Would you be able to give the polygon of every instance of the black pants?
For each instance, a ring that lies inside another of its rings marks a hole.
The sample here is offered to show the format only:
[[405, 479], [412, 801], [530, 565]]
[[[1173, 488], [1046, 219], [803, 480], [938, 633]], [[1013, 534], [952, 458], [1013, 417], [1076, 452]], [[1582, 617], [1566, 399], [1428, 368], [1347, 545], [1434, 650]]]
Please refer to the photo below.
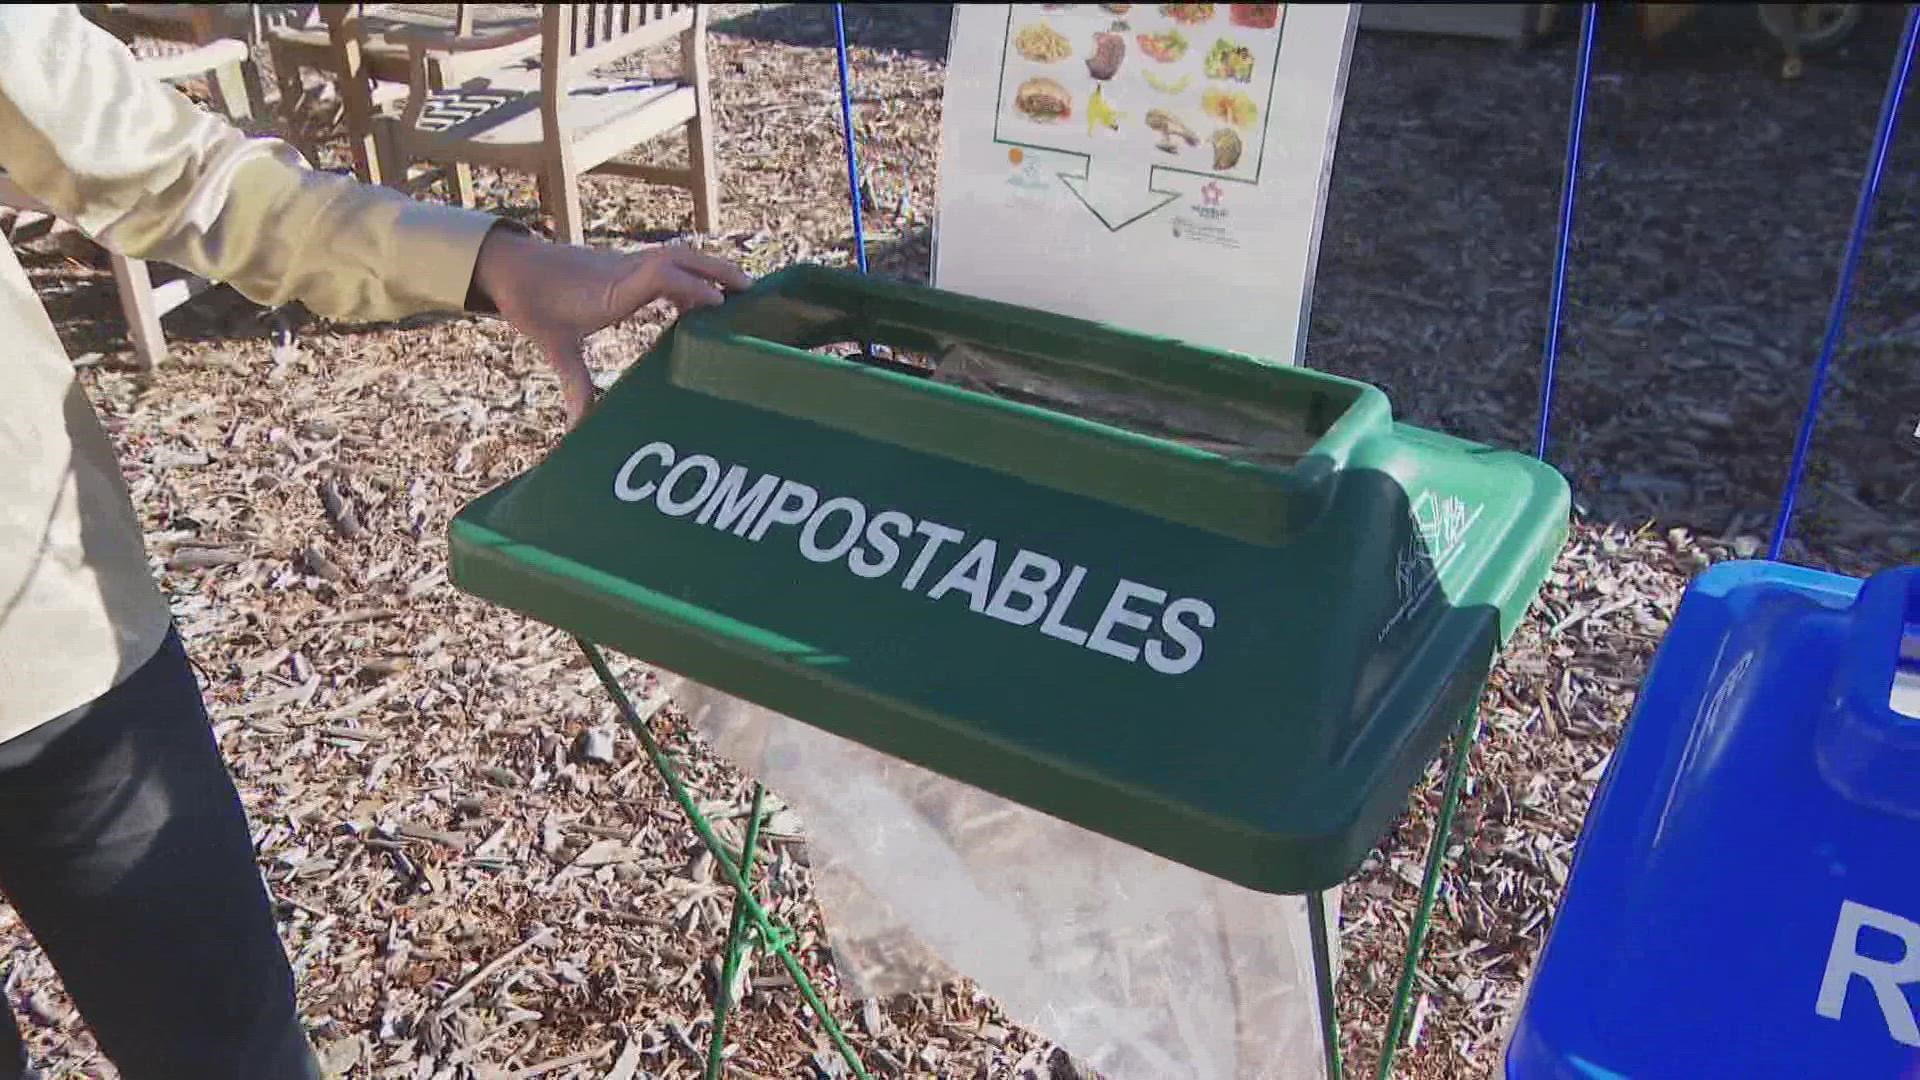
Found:
[[[46, 952], [103, 1049], [127, 1080], [308, 1080], [320, 1076], [297, 1018], [291, 973], [258, 872], [242, 805], [212, 735], [197, 683], [178, 637], [171, 634], [156, 656], [126, 682], [94, 702], [0, 745], [0, 887]], [[26, 1058], [10, 1011], [0, 1005], [0, 1080], [21, 1077]]]

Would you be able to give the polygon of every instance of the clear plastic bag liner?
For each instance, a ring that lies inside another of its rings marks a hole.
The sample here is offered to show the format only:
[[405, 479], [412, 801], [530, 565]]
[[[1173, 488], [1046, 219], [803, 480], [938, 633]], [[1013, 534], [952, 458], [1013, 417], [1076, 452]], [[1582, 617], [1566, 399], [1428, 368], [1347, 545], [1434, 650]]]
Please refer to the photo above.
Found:
[[[849, 993], [863, 998], [931, 991], [962, 973], [995, 998], [1012, 1020], [1046, 1036], [1110, 1080], [1321, 1080], [1326, 1076], [1306, 899], [1246, 890], [664, 671], [661, 686], [719, 752], [764, 782], [805, 824], [811, 870], [838, 972]], [[1338, 889], [1327, 895], [1328, 920], [1338, 911]]]

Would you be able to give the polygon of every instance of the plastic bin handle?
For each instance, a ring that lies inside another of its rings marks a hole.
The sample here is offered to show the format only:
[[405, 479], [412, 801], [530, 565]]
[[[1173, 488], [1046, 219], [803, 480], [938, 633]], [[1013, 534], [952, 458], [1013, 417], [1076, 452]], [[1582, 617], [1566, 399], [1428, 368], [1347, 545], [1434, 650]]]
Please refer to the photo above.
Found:
[[1825, 780], [1849, 800], [1886, 812], [1920, 820], [1920, 720], [1893, 708], [1894, 682], [1908, 662], [1910, 628], [1920, 623], [1920, 567], [1905, 567], [1882, 572], [1868, 579], [1855, 602], [1830, 704], [1816, 731], [1816, 761]]

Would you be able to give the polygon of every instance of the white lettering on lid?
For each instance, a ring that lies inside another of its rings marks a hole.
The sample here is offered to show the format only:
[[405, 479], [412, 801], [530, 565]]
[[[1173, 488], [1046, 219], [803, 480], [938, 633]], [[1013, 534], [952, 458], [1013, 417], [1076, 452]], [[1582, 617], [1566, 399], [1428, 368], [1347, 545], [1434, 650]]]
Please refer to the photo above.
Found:
[[880, 578], [890, 572], [897, 563], [900, 555], [899, 542], [914, 531], [915, 523], [909, 515], [893, 510], [887, 510], [873, 516], [867, 526], [865, 544], [877, 553], [877, 557], [871, 557], [864, 548], [854, 550], [849, 557], [849, 567], [855, 574], [864, 578]]
[[749, 533], [749, 539], [757, 542], [764, 537], [772, 525], [779, 524], [790, 525], [804, 523], [811, 515], [818, 501], [818, 491], [809, 485], [789, 479], [782, 482], [771, 504]]
[[[801, 533], [800, 540], [801, 554], [810, 561], [821, 563], [834, 562], [847, 554], [859, 540], [866, 523], [867, 512], [864, 505], [852, 498], [841, 496], [823, 502], [808, 520]], [[820, 545], [820, 534], [828, 520], [837, 513], [846, 514], [848, 521], [840, 538], [825, 546]]]
[[613, 493], [622, 503], [651, 505], [661, 513], [758, 543], [777, 526], [799, 526], [795, 542], [803, 559], [822, 565], [840, 564], [857, 578], [877, 580], [901, 571], [898, 586], [936, 601], [955, 591], [967, 597], [967, 609], [1013, 627], [1037, 626], [1040, 635], [1169, 676], [1187, 674], [1202, 662], [1206, 633], [1216, 626], [1215, 606], [1195, 597], [1172, 597], [1162, 588], [1116, 576], [1103, 604], [1094, 590], [1075, 618], [1075, 605], [1091, 575], [1089, 568], [893, 509], [872, 512], [864, 502], [847, 495], [825, 497], [812, 485], [697, 453], [684, 456], [670, 443], [652, 440], [627, 457], [614, 477]]
[[949, 591], [958, 590], [968, 595], [970, 610], [983, 613], [987, 607], [994, 570], [994, 559], [997, 549], [996, 541], [983, 538], [944, 574], [928, 593], [929, 599], [938, 600]]
[[[1198, 664], [1201, 654], [1200, 630], [1213, 628], [1215, 620], [1214, 610], [1207, 602], [1193, 598], [1181, 598], [1169, 603], [1162, 613], [1162, 628], [1167, 638], [1180, 647], [1180, 652], [1169, 654], [1162, 640], [1157, 639], [1147, 642], [1145, 655], [1148, 665], [1155, 671], [1169, 675], [1184, 674]], [[1191, 626], [1181, 620], [1189, 615], [1192, 622]]]
[[944, 544], [964, 539], [964, 533], [939, 523], [930, 521], [920, 521], [914, 532], [927, 538], [901, 584], [902, 589], [912, 590], [916, 589], [935, 555]]
[[656, 441], [646, 444], [634, 452], [626, 461], [616, 475], [613, 487], [615, 497], [625, 502], [640, 502], [648, 498], [657, 487], [651, 480], [637, 487], [632, 484], [633, 475], [640, 465], [650, 458], [658, 458], [664, 466], [671, 466], [675, 459], [675, 451], [670, 444]]
[[1041, 628], [1043, 634], [1076, 645], [1086, 645], [1088, 632], [1065, 623], [1065, 615], [1072, 605], [1086, 576], [1086, 568], [1076, 565], [1071, 568], [1060, 592], [1056, 597], [1046, 616]]
[[[986, 608], [986, 613], [999, 620], [1018, 626], [1027, 626], [1039, 620], [1046, 611], [1050, 591], [1061, 579], [1061, 566], [1055, 559], [1022, 548], [1016, 552]], [[1012, 602], [1017, 597], [1023, 601], [1023, 606], [1016, 607]], [[1038, 578], [1028, 576], [1033, 571], [1038, 571]]]
[[763, 474], [748, 487], [744, 482], [749, 472], [744, 466], [734, 465], [729, 469], [699, 512], [696, 519], [700, 524], [744, 536], [753, 522], [771, 499], [780, 482], [781, 477], [771, 474]]
[[[669, 470], [661, 482], [655, 500], [657, 508], [667, 516], [679, 517], [691, 513], [711, 496], [720, 479], [719, 463], [709, 455], [695, 454], [682, 459]], [[674, 492], [682, 486], [681, 481], [690, 473], [697, 470], [703, 475], [692, 497], [676, 498]]]
[[1122, 579], [1112, 594], [1087, 643], [1091, 649], [1128, 662], [1135, 662], [1140, 654], [1140, 646], [1113, 637], [1115, 629], [1145, 630], [1153, 625], [1153, 617], [1128, 606], [1138, 600], [1157, 607], [1165, 603], [1167, 596], [1165, 591]]

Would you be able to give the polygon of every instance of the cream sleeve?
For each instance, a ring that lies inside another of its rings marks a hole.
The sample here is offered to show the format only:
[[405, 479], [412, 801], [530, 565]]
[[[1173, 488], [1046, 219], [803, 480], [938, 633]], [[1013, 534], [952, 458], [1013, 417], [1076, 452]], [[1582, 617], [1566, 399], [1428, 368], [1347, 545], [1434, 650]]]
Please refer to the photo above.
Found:
[[107, 247], [129, 256], [169, 263], [233, 287], [259, 304], [273, 306], [297, 299], [326, 318], [375, 322], [427, 311], [462, 310], [481, 241], [497, 219], [485, 214], [417, 201], [399, 192], [311, 169], [289, 145], [277, 139], [252, 137], [195, 106], [176, 90], [143, 75], [131, 53], [113, 36], [89, 22], [71, 5], [0, 4], [0, 167], [15, 183]]

